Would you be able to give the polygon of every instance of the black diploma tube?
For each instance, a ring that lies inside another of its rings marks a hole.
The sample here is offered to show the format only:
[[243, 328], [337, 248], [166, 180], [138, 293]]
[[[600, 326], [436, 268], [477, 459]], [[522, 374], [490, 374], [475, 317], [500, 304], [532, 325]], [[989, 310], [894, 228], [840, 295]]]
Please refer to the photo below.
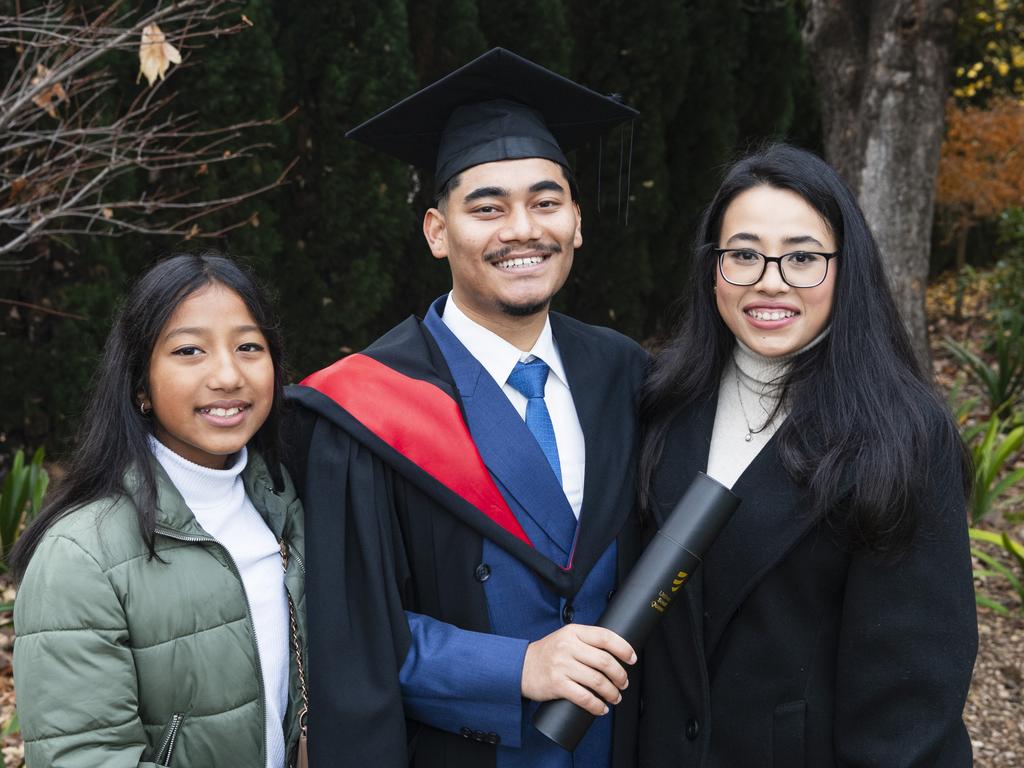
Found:
[[[607, 607], [597, 625], [612, 630], [626, 640], [638, 653], [671, 603], [674, 597], [695, 570], [716, 537], [731, 517], [741, 501], [731, 491], [704, 473], [699, 473], [647, 547]], [[574, 751], [595, 717], [568, 700], [560, 699], [545, 702], [537, 709], [532, 720], [534, 727], [564, 749]]]

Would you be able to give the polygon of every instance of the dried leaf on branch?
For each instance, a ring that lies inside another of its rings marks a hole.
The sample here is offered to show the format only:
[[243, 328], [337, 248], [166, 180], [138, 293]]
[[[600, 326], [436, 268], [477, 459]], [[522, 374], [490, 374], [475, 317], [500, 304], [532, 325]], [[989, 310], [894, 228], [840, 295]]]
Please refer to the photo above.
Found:
[[56, 105], [67, 100], [67, 95], [62, 85], [58, 82], [53, 82], [51, 70], [39, 62], [36, 66], [36, 75], [32, 78], [30, 85], [35, 86], [45, 82], [50, 83], [43, 89], [38, 91], [33, 97], [33, 101], [39, 108], [44, 110], [51, 118], [57, 118]]
[[171, 64], [180, 64], [182, 60], [180, 53], [174, 46], [167, 42], [164, 34], [157, 24], [150, 24], [143, 28], [139, 52], [140, 67], [139, 78], [145, 76], [150, 87], [158, 79], [163, 80], [165, 75]]

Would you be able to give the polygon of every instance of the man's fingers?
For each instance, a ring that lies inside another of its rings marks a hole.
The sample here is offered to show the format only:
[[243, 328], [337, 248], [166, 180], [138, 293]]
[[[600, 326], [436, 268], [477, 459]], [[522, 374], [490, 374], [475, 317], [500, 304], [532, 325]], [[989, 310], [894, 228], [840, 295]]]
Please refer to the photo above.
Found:
[[581, 662], [570, 675], [573, 681], [584, 686], [607, 703], [616, 704], [621, 700], [621, 693], [615, 682], [604, 674], [596, 669]]
[[626, 664], [634, 664], [637, 658], [632, 646], [618, 635], [610, 630], [600, 627], [588, 625], [571, 625], [576, 632], [577, 637], [588, 645], [603, 649]]
[[564, 698], [584, 709], [596, 717], [602, 716], [608, 712], [608, 706], [600, 699], [585, 687], [571, 681], [567, 681], [561, 696], [558, 698]]
[[576, 651], [576, 659], [580, 664], [593, 671], [595, 675], [607, 680], [618, 689], [625, 689], [628, 685], [628, 674], [619, 662], [607, 652], [583, 643]]

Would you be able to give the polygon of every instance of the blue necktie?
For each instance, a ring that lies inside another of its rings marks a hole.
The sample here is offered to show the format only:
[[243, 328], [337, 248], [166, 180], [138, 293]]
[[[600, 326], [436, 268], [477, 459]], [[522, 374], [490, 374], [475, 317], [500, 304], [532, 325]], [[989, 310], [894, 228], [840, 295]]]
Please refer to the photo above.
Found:
[[537, 357], [528, 363], [518, 362], [507, 379], [507, 383], [528, 398], [525, 421], [527, 427], [536, 439], [560, 483], [562, 479], [555, 435], [549, 412], [544, 400], [544, 390], [549, 371], [549, 366]]

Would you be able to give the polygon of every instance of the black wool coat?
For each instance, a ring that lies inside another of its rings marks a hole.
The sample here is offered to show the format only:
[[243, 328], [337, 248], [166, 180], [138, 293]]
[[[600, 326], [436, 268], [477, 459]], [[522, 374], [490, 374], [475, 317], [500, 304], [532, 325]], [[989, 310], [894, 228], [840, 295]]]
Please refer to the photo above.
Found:
[[[971, 745], [961, 716], [977, 649], [976, 613], [960, 471], [956, 457], [933, 469], [921, 524], [910, 552], [898, 559], [840, 546], [832, 528], [809, 517], [805, 492], [789, 479], [779, 457], [776, 435], [732, 487], [743, 502], [647, 648], [640, 725], [640, 765], [649, 768], [827, 768], [834, 766], [949, 768], [972, 765]], [[659, 515], [667, 515], [696, 472], [706, 470], [716, 403], [715, 398], [678, 416], [671, 428], [654, 484]]]

